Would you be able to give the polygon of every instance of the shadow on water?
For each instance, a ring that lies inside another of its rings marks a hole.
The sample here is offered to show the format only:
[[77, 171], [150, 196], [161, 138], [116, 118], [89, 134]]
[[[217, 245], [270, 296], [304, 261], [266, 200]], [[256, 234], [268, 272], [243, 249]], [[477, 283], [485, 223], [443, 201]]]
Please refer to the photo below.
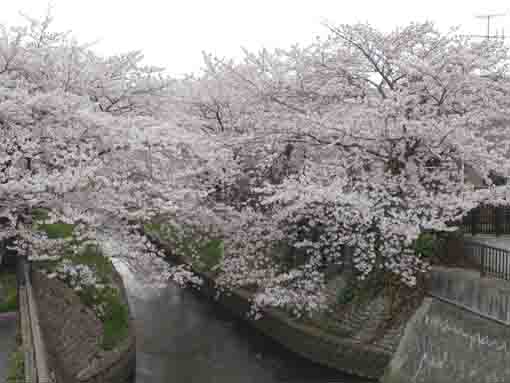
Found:
[[172, 284], [163, 289], [150, 291], [137, 284], [132, 275], [126, 276], [126, 270], [120, 269], [125, 278], [131, 306], [137, 324], [137, 360], [136, 383], [309, 383], [364, 383], [369, 381], [345, 375], [312, 363], [288, 351], [267, 337], [262, 335], [247, 324], [237, 319], [213, 303], [188, 290], [184, 290]]

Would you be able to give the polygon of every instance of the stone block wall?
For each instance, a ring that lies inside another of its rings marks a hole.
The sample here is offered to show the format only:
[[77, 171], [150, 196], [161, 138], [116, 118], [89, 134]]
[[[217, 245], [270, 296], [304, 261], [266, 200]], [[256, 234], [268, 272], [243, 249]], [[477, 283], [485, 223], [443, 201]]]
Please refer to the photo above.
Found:
[[100, 344], [102, 325], [93, 312], [81, 303], [80, 299], [74, 292], [62, 282], [55, 279], [50, 279], [34, 270], [32, 279], [38, 307], [43, 334], [51, 365], [57, 376], [59, 383], [125, 383], [134, 372], [136, 365], [136, 351], [134, 327], [131, 320], [130, 336], [115, 349], [110, 351], [101, 350]]

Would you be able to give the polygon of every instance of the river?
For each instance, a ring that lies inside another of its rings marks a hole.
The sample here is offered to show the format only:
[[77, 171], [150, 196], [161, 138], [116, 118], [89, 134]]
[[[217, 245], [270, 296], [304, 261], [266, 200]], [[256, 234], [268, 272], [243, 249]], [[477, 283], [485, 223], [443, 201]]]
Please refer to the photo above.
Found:
[[154, 288], [147, 286], [121, 262], [117, 261], [116, 266], [123, 276], [127, 288], [131, 309], [134, 315], [137, 329], [137, 356], [136, 383], [299, 383], [364, 383], [370, 381], [344, 375], [336, 371], [319, 366], [297, 356], [256, 331], [246, 323], [238, 320], [211, 302], [188, 290], [184, 290], [171, 283], [162, 288]]

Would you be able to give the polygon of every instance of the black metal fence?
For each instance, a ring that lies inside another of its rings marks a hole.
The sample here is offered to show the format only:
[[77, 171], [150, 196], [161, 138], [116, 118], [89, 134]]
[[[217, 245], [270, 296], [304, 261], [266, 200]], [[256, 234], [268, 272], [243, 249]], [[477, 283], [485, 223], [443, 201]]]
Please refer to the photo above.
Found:
[[466, 215], [461, 225], [464, 232], [474, 235], [479, 234], [493, 234], [497, 235], [506, 234], [510, 234], [510, 206], [501, 207], [487, 206], [481, 206], [474, 209]]
[[482, 275], [508, 280], [510, 280], [510, 250], [498, 248], [481, 243], [467, 240], [464, 240], [464, 255], [470, 262], [478, 267]]

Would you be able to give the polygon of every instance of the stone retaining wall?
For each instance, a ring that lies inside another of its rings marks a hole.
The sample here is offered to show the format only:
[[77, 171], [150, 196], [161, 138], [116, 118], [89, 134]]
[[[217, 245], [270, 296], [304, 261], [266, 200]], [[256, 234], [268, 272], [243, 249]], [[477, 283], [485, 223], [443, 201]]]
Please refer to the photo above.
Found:
[[[265, 310], [262, 318], [257, 320], [246, 319], [250, 308], [249, 294], [241, 290], [237, 290], [222, 294], [217, 297], [217, 290], [211, 275], [204, 273], [197, 273], [203, 278], [204, 283], [200, 288], [200, 293], [216, 301], [234, 315], [248, 321], [250, 324], [288, 349], [314, 362], [345, 372], [358, 376], [377, 379], [382, 376], [394, 353], [385, 347], [369, 344], [365, 344], [354, 338], [336, 336], [317, 327], [299, 322], [280, 310], [272, 309]], [[151, 240], [155, 241], [171, 255], [173, 250], [152, 235]], [[184, 263], [184, 259], [175, 256], [171, 258], [178, 263]]]
[[[56, 373], [59, 383], [126, 383], [133, 374], [136, 366], [136, 348], [133, 321], [130, 321], [130, 335], [118, 346], [114, 350], [108, 351], [102, 350], [99, 344], [102, 332], [102, 324], [91, 310], [80, 302], [80, 298], [60, 280], [50, 279], [34, 270], [32, 278], [43, 332], [51, 365]], [[122, 296], [127, 304], [125, 293], [121, 284]]]

